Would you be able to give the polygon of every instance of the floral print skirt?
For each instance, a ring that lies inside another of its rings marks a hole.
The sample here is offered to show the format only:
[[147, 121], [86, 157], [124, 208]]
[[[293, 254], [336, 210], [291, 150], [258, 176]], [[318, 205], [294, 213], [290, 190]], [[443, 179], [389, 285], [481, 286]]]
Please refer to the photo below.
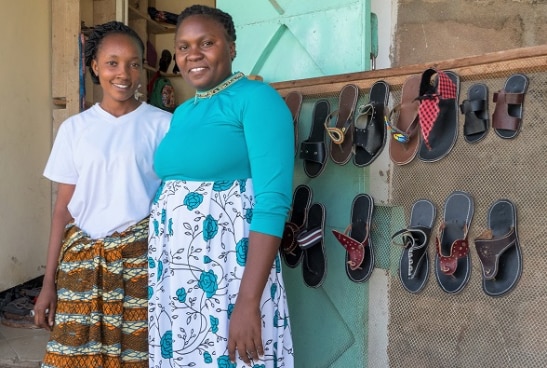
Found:
[[[238, 356], [235, 364], [229, 361], [227, 346], [230, 316], [236, 301], [241, 280], [246, 262], [249, 230], [254, 206], [254, 197], [251, 179], [233, 181], [199, 182], [172, 180], [164, 182], [159, 189], [153, 204], [150, 219], [149, 250], [149, 365], [156, 368], [181, 367], [208, 367], [231, 368], [248, 367]], [[273, 265], [261, 300], [262, 336], [265, 355], [260, 361], [253, 362], [253, 368], [293, 367], [293, 351], [285, 289], [282, 279], [279, 255]]]

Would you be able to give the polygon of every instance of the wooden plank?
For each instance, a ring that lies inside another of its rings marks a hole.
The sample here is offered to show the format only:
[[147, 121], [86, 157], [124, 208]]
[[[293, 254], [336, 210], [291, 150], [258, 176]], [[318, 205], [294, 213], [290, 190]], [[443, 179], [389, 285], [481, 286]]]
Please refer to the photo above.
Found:
[[441, 61], [424, 64], [418, 64], [401, 67], [313, 78], [273, 83], [271, 85], [283, 96], [292, 91], [298, 91], [307, 96], [314, 96], [328, 94], [337, 94], [347, 84], [352, 83], [363, 89], [369, 89], [373, 83], [379, 80], [385, 80], [395, 90], [400, 87], [409, 75], [420, 74], [426, 69], [432, 67], [444, 70], [454, 70], [461, 78], [476, 79], [493, 78], [497, 76], [502, 76], [513, 72], [531, 70], [547, 70], [547, 45], [537, 46], [490, 53], [482, 55]]

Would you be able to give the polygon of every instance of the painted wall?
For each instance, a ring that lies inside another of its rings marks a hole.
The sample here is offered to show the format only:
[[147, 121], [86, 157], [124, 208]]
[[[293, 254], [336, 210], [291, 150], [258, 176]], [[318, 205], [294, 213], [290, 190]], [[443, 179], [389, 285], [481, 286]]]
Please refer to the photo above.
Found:
[[0, 0], [0, 79], [2, 87], [0, 91], [0, 199], [1, 206], [0, 215], [0, 292], [43, 274], [43, 270], [40, 265], [44, 263], [49, 232], [51, 205], [51, 184], [41, 175], [51, 144], [51, 62], [50, 32], [51, 26], [50, 1], [20, 0], [16, 1]]

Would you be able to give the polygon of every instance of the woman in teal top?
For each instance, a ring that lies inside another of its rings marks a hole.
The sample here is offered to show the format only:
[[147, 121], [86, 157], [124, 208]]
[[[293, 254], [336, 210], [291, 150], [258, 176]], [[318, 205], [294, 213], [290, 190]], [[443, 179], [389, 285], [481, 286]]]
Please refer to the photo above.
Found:
[[231, 17], [218, 9], [195, 5], [186, 9], [179, 16], [175, 38], [176, 62], [185, 80], [197, 90], [196, 96], [177, 107], [169, 131], [158, 148], [155, 157], [155, 170], [164, 181], [154, 200], [150, 222], [149, 257], [149, 338], [151, 367], [207, 366], [220, 367], [293, 367], [292, 342], [286, 298], [282, 277], [278, 249], [291, 201], [294, 158], [294, 135], [291, 114], [280, 95], [267, 84], [246, 79], [242, 73], [232, 73], [231, 63], [235, 55], [235, 30]]

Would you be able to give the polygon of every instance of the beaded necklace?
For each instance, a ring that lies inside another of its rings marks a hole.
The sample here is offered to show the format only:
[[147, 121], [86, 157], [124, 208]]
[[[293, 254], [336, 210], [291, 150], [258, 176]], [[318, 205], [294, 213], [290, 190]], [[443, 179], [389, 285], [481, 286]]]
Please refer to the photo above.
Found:
[[196, 91], [195, 96], [194, 103], [197, 103], [198, 99], [209, 98], [218, 93], [222, 91], [231, 85], [235, 82], [244, 77], [244, 74], [241, 72], [237, 72], [221, 83], [215, 87], [209, 90], [200, 92], [201, 91]]

